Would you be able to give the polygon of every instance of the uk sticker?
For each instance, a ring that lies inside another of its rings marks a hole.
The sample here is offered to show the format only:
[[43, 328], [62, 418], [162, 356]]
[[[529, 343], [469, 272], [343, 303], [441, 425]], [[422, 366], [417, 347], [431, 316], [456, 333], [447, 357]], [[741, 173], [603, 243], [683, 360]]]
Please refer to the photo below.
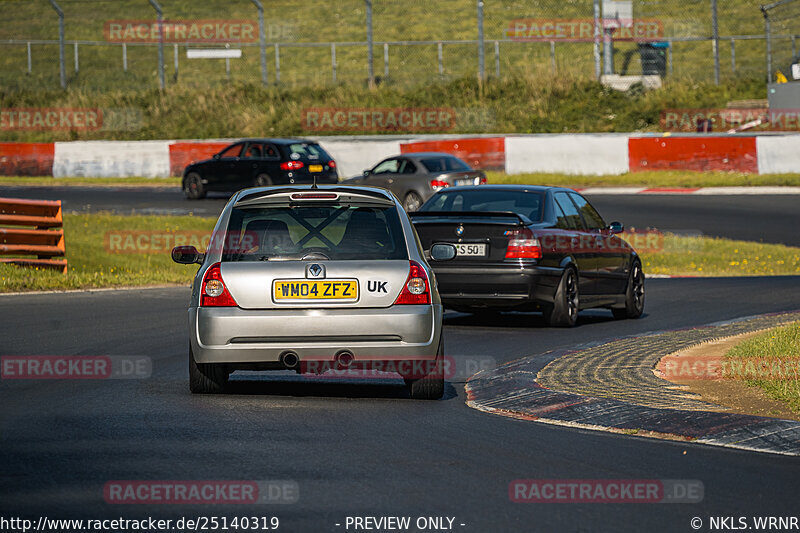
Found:
[[380, 280], [367, 280], [367, 294], [378, 297], [383, 296], [389, 294], [391, 290], [391, 286], [388, 281]]

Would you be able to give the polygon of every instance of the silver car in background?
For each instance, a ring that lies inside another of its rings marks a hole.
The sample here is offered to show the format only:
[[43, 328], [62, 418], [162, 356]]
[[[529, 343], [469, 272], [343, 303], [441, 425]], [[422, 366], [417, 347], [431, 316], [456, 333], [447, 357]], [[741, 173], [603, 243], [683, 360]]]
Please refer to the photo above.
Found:
[[[201, 265], [194, 280], [189, 310], [190, 342], [189, 350], [190, 390], [196, 393], [224, 393], [230, 373], [236, 370], [287, 370], [322, 373], [333, 368], [387, 368], [404, 376], [413, 398], [437, 399], [443, 395], [442, 307], [434, 276], [412, 226], [399, 201], [388, 191], [372, 187], [294, 186], [245, 189], [235, 194], [221, 212], [206, 253], [200, 253], [193, 247], [177, 247], [171, 252], [174, 262]], [[455, 249], [447, 244], [431, 248], [432, 260], [448, 260], [455, 256]]]

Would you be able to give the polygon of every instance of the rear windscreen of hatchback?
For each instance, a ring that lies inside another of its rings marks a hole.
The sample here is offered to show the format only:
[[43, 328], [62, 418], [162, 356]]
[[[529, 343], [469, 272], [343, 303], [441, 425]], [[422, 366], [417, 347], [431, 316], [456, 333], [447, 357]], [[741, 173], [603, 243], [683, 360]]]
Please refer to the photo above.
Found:
[[320, 254], [331, 260], [396, 260], [409, 259], [400, 221], [395, 207], [374, 207], [339, 205], [310, 205], [306, 206], [244, 207], [232, 209], [223, 249], [222, 261], [248, 261], [299, 260], [312, 253]]
[[293, 160], [308, 161], [326, 161], [332, 159], [330, 156], [320, 145], [312, 143], [293, 143], [286, 146], [289, 154], [289, 158]]

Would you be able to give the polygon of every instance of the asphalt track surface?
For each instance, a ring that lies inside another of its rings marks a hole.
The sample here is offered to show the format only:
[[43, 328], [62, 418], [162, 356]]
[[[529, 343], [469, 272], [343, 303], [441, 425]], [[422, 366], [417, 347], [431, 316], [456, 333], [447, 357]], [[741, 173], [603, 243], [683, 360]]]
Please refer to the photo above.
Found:
[[[798, 231], [800, 195], [746, 195], [700, 196], [673, 194], [637, 194], [633, 195], [586, 195], [608, 222], [617, 220], [628, 226], [640, 228], [652, 227], [667, 231], [698, 233], [720, 237], [800, 246], [800, 231]], [[217, 217], [228, 197], [219, 194], [200, 201], [187, 201], [178, 189], [143, 187], [84, 187], [80, 186], [56, 187], [0, 186], [0, 196], [24, 198], [62, 200], [65, 211], [80, 212], [111, 211], [120, 214], [187, 215]]]
[[[692, 531], [690, 519], [700, 517], [706, 531], [710, 516], [742, 517], [798, 515], [797, 494], [800, 458], [716, 448], [701, 445], [550, 426], [482, 413], [465, 406], [463, 382], [448, 383], [443, 401], [409, 400], [400, 381], [375, 384], [309, 381], [274, 375], [240, 378], [230, 396], [195, 396], [187, 392], [187, 288], [0, 296], [0, 353], [7, 355], [136, 355], [153, 359], [152, 378], [140, 380], [0, 381], [0, 515], [59, 518], [128, 518], [198, 516], [279, 516], [282, 531], [343, 531], [346, 516], [455, 516], [456, 531]], [[582, 312], [576, 329], [547, 328], [539, 315], [518, 313], [487, 317], [448, 313], [445, 319], [445, 351], [457, 358], [492, 355], [500, 364], [525, 356], [548, 357], [546, 353], [645, 332], [688, 327], [757, 314], [800, 308], [800, 277], [767, 278], [661, 279], [649, 280], [646, 315], [638, 320], [614, 321], [606, 310]], [[103, 485], [110, 480], [216, 480], [295, 479], [300, 489], [300, 502], [291, 505], [235, 506], [109, 505], [103, 501]], [[520, 504], [509, 502], [508, 483], [518, 479], [700, 479], [706, 489], [703, 502], [691, 504]]]

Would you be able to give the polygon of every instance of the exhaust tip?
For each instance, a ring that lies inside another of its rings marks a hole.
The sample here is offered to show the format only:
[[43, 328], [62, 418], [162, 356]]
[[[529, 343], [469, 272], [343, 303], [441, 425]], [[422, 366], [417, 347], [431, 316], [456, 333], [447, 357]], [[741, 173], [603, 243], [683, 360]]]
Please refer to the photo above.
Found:
[[338, 367], [342, 368], [346, 368], [350, 366], [354, 359], [353, 353], [347, 350], [342, 350], [336, 354], [335, 359]]
[[299, 362], [299, 358], [295, 352], [288, 351], [281, 354], [280, 359], [283, 365], [288, 368], [295, 368]]

